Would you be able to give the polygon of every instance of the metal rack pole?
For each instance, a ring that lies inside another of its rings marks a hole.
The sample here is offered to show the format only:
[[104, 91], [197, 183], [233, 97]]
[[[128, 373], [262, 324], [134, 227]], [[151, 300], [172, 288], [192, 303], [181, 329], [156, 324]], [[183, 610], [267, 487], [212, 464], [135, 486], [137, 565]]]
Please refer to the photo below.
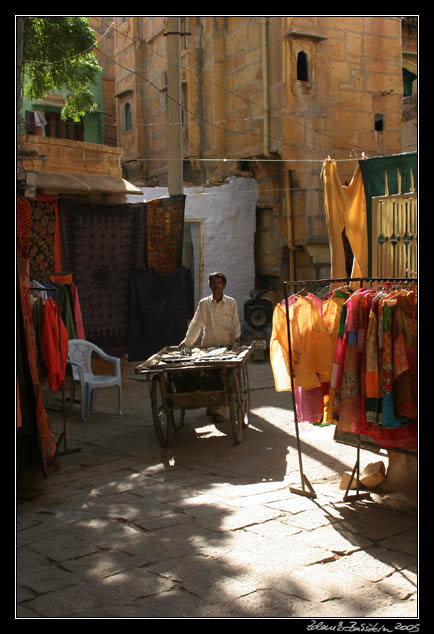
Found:
[[[360, 433], [357, 436], [357, 455], [356, 462], [353, 468], [351, 476], [349, 481], [347, 487], [345, 494], [343, 498], [343, 503], [351, 500], [357, 500], [366, 499], [370, 498], [370, 492], [360, 493], [359, 489], [360, 485]], [[356, 471], [357, 475], [356, 483], [357, 489], [356, 494], [349, 495], [349, 490], [353, 481]]]
[[[61, 407], [62, 414], [63, 430], [56, 442], [57, 449], [58, 450], [63, 439], [63, 451], [57, 451], [57, 456], [67, 455], [81, 451], [81, 448], [68, 449], [67, 446], [66, 419], [65, 392], [64, 381], [63, 379], [61, 388], [62, 398], [62, 409]], [[58, 310], [57, 311], [59, 346], [59, 352], [60, 362], [62, 359], [61, 329], [60, 322], [60, 311], [58, 301], [56, 301]], [[38, 287], [33, 287], [29, 286], [29, 293], [33, 290], [39, 291], [56, 291], [56, 298], [58, 294], [58, 290], [56, 287], [47, 289]], [[45, 408], [54, 411], [59, 411], [59, 408], [46, 405]]]
[[287, 329], [289, 356], [289, 366], [291, 386], [293, 407], [295, 428], [296, 429], [297, 447], [302, 490], [290, 486], [290, 492], [300, 495], [306, 496], [315, 499], [317, 495], [310, 483], [303, 470], [301, 446], [299, 434], [298, 420], [295, 395], [293, 373], [293, 362], [291, 340], [290, 325], [288, 301], [287, 288], [287, 284], [285, 281], [284, 285]]

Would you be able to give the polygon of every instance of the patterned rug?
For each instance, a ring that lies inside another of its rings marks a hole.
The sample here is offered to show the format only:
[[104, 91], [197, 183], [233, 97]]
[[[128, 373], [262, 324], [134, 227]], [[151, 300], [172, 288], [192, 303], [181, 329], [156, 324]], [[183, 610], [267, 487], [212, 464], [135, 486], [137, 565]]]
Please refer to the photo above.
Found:
[[61, 269], [61, 262], [59, 232], [58, 207], [57, 196], [39, 194], [36, 199], [27, 199], [31, 209], [31, 220], [29, 253], [30, 263], [30, 275], [32, 279], [48, 279], [50, 274]]
[[88, 340], [98, 345], [110, 354], [120, 355], [127, 351], [128, 339], [129, 304], [129, 289], [130, 271], [136, 267], [143, 270], [145, 258], [145, 230], [146, 208], [144, 203], [115, 205], [82, 205], [69, 201], [60, 202], [62, 230], [66, 237], [63, 246], [64, 267], [73, 272], [74, 281], [79, 291], [84, 328]]
[[147, 267], [164, 274], [169, 274], [182, 264], [182, 256], [184, 223], [185, 195], [176, 195], [147, 201], [147, 218], [146, 222], [147, 234], [147, 244], [146, 253]]

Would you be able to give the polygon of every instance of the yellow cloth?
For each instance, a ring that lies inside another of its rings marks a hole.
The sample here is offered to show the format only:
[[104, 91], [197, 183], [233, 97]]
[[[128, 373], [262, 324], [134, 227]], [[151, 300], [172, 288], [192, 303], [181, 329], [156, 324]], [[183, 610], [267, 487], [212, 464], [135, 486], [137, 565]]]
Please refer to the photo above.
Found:
[[[304, 297], [297, 297], [296, 301], [289, 306], [294, 378], [294, 388], [311, 389], [320, 387], [322, 383], [329, 382], [331, 377], [332, 362], [334, 353], [332, 339], [312, 299]], [[270, 361], [272, 366], [276, 391], [291, 390], [291, 385], [289, 369], [289, 354], [286, 315], [286, 306], [277, 303], [273, 315], [272, 333], [270, 343]]]
[[331, 256], [331, 278], [343, 278], [348, 277], [346, 272], [344, 246], [342, 236], [344, 229], [351, 246], [354, 258], [351, 277], [368, 277], [368, 245], [366, 199], [361, 170], [358, 163], [350, 184], [342, 187], [338, 174], [336, 162], [332, 160], [327, 160], [323, 162], [322, 175], [324, 182], [325, 203], [328, 227]]
[[345, 295], [339, 296], [334, 293], [333, 296], [324, 302], [323, 307], [322, 317], [328, 333], [331, 338], [331, 343], [332, 357], [330, 362], [331, 366], [333, 365], [334, 357], [339, 331], [339, 329], [342, 307], [349, 295], [345, 293]]

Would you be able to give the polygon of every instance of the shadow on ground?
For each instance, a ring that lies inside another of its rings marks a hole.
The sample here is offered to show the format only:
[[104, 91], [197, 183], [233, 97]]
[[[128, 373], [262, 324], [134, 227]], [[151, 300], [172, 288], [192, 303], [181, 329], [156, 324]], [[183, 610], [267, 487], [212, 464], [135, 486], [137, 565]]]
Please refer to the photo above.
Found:
[[[116, 393], [98, 396], [95, 410], [87, 423], [80, 420], [80, 407], [75, 403], [66, 419], [67, 449], [81, 449], [59, 457], [46, 480], [28, 480], [22, 487], [17, 516], [17, 544], [18, 616], [41, 618], [272, 618], [344, 616], [358, 617], [375, 615], [415, 594], [415, 515], [401, 513], [370, 501], [343, 505], [336, 477], [351, 467], [355, 452], [334, 444], [331, 429], [300, 425], [304, 466], [318, 494], [317, 500], [291, 494], [288, 487], [300, 482], [297, 447], [288, 395], [278, 395], [270, 388], [252, 390], [252, 414], [241, 445], [235, 446], [225, 427], [216, 429], [201, 410], [188, 411], [185, 425], [170, 448], [162, 449], [154, 436], [147, 387], [134, 379], [124, 381], [124, 416], [116, 417]], [[57, 438], [63, 431], [62, 413], [51, 411], [48, 418]]]

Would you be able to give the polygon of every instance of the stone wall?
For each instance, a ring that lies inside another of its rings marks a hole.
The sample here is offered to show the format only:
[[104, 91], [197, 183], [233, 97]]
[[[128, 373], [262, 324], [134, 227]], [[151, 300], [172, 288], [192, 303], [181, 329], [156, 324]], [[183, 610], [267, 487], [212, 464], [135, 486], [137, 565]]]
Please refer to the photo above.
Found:
[[23, 161], [23, 170], [35, 170], [39, 172], [72, 173], [81, 174], [101, 174], [107, 176], [121, 177], [122, 173], [120, 162], [120, 158], [123, 152], [121, 148], [51, 137], [27, 135], [21, 141], [27, 152], [34, 150], [37, 154], [44, 155], [44, 161], [35, 159]]
[[[401, 152], [402, 50], [400, 17], [337, 16], [188, 16], [179, 25], [187, 34], [180, 37], [184, 116], [184, 181], [186, 185], [215, 185], [224, 181], [226, 177], [246, 171], [255, 177], [260, 191], [256, 216], [256, 273], [263, 284], [271, 277], [287, 277], [289, 253], [295, 254], [296, 277], [303, 279], [324, 271], [329, 261], [328, 238], [323, 199], [323, 184], [320, 178], [322, 161], [330, 155], [339, 162], [341, 182], [350, 181], [362, 152], [370, 157]], [[122, 66], [139, 71], [145, 79], [141, 84], [122, 68], [117, 69], [117, 92], [123, 95], [119, 100], [130, 98], [143, 120], [137, 119], [135, 131], [118, 138], [124, 149], [124, 163], [136, 177], [134, 183], [167, 185], [167, 122], [166, 118], [167, 44], [165, 17], [117, 19], [118, 34], [115, 51]], [[297, 66], [300, 52], [306, 59], [306, 77], [299, 78]], [[288, 226], [292, 226], [292, 238], [288, 241]], [[287, 171], [292, 185], [287, 185]], [[131, 38], [139, 38], [134, 46]]]

